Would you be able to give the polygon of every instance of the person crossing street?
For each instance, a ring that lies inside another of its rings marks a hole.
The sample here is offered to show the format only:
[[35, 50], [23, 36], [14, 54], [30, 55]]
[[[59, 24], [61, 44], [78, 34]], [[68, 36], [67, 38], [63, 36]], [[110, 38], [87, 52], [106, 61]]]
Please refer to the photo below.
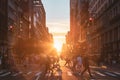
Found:
[[88, 57], [85, 55], [83, 58], [83, 63], [84, 69], [81, 73], [82, 76], [85, 72], [86, 71], [88, 70], [88, 72], [91, 78], [92, 76], [91, 71], [90, 70]]

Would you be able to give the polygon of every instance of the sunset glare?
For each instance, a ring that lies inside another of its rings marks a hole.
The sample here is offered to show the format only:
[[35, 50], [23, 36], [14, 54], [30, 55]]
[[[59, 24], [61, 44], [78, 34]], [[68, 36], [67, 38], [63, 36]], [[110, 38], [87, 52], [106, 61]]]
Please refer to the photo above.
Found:
[[54, 39], [54, 46], [57, 50], [57, 52], [60, 52], [62, 47], [62, 43], [63, 44], [60, 40], [59, 42], [59, 39]]

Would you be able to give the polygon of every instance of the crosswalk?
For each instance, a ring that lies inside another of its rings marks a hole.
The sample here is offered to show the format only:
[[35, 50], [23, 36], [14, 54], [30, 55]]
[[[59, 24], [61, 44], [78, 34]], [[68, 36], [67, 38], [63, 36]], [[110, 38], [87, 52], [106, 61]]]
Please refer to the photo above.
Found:
[[16, 76], [22, 74], [22, 72], [17, 72], [19, 73], [15, 73], [10, 76]]
[[101, 71], [97, 70], [99, 71], [96, 70], [94, 71], [92, 71], [93, 77], [95, 76], [96, 77], [103, 78], [101, 77], [105, 78], [109, 77], [118, 79], [119, 80], [120, 80], [120, 73], [119, 72], [115, 72], [105, 71]]
[[8, 77], [6, 76], [16, 77], [23, 74], [26, 75], [26, 76], [31, 74], [34, 73], [35, 76], [38, 76], [42, 73], [40, 72], [35, 72], [37, 73], [31, 72], [33, 71], [23, 72], [21, 71], [17, 72], [13, 72], [15, 73], [5, 70], [1, 70], [0, 73], [0, 77]]
[[[103, 71], [92, 70], [92, 76], [95, 77], [111, 77], [116, 78], [120, 80], [120, 73], [119, 72], [115, 72]], [[72, 71], [71, 73], [68, 71], [68, 76], [71, 76], [72, 74], [71, 75]], [[90, 73], [86, 72], [87, 75], [90, 75], [88, 74]], [[79, 75], [79, 74], [78, 73], [78, 75]]]
[[[120, 73], [119, 72], [115, 72], [103, 71], [92, 70], [92, 74], [94, 78], [94, 76], [103, 77], [112, 77], [120, 79]], [[1, 70], [0, 73], [0, 77], [4, 77], [9, 76], [14, 77], [18, 76], [22, 74], [29, 75], [33, 73], [32, 71], [24, 72], [21, 71], [13, 73], [9, 71], [5, 70]], [[33, 74], [38, 77], [35, 79], [38, 80], [40, 76], [40, 74], [43, 72], [39, 72], [39, 71]], [[72, 76], [74, 74], [72, 72], [68, 71], [67, 74], [68, 76]], [[88, 74], [88, 73], [87, 72], [87, 74]]]
[[11, 74], [12, 73], [6, 70], [1, 70], [0, 73], [0, 77], [3, 77]]
[[[108, 77], [106, 76], [110, 77], [113, 77], [120, 78], [120, 73], [118, 72], [106, 72], [96, 71], [92, 71], [92, 75], [98, 77], [96, 76], [101, 77]], [[70, 76], [74, 75], [74, 73], [69, 71], [68, 70], [67, 75]], [[88, 74], [90, 73], [86, 72], [87, 75], [90, 75]], [[76, 73], [79, 75], [81, 73]]]

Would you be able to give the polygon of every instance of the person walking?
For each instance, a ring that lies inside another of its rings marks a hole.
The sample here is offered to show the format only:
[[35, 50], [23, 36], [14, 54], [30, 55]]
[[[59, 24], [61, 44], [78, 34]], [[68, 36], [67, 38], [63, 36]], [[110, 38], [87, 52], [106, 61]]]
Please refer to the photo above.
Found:
[[92, 77], [89, 65], [89, 61], [87, 56], [85, 55], [83, 58], [83, 65], [85, 69], [81, 72], [81, 76], [82, 75], [86, 72], [84, 71], [87, 71], [87, 69], [90, 76], [91, 77]]
[[76, 69], [77, 69], [79, 73], [81, 73], [82, 67], [82, 58], [80, 54], [77, 56], [77, 60]]
[[69, 67], [70, 59], [68, 58], [65, 59], [66, 63], [65, 62], [64, 66], [68, 65]]

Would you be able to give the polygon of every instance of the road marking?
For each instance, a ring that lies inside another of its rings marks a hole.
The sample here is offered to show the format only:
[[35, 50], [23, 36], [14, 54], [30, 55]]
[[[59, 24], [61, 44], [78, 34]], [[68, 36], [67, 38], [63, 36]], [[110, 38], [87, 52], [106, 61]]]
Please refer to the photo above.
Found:
[[51, 76], [51, 74], [50, 73], [46, 73], [46, 76]]
[[11, 76], [17, 76], [19, 74], [17, 73], [16, 73]]
[[72, 76], [72, 74], [69, 70], [67, 73], [68, 76]]
[[103, 76], [107, 76], [97, 71], [95, 71], [98, 75]]
[[39, 74], [36, 79], [37, 80], [39, 80], [40, 76]]
[[14, 74], [11, 76], [16, 76], [22, 74], [22, 72], [19, 72]]
[[115, 74], [120, 75], [120, 73], [118, 72], [114, 72]]
[[[89, 72], [85, 72], [87, 73], [88, 76], [89, 74]], [[94, 75], [92, 72], [91, 75]]]
[[7, 70], [1, 70], [0, 73], [1, 74], [5, 72]]
[[7, 72], [7, 73], [0, 75], [2, 77], [6, 76], [10, 74], [11, 74], [11, 72]]
[[26, 74], [28, 75], [32, 73], [32, 72], [31, 71]]
[[37, 76], [41, 74], [43, 72], [39, 72], [34, 75]]
[[104, 72], [107, 74], [111, 76], [116, 76], [116, 75], [108, 72]]

